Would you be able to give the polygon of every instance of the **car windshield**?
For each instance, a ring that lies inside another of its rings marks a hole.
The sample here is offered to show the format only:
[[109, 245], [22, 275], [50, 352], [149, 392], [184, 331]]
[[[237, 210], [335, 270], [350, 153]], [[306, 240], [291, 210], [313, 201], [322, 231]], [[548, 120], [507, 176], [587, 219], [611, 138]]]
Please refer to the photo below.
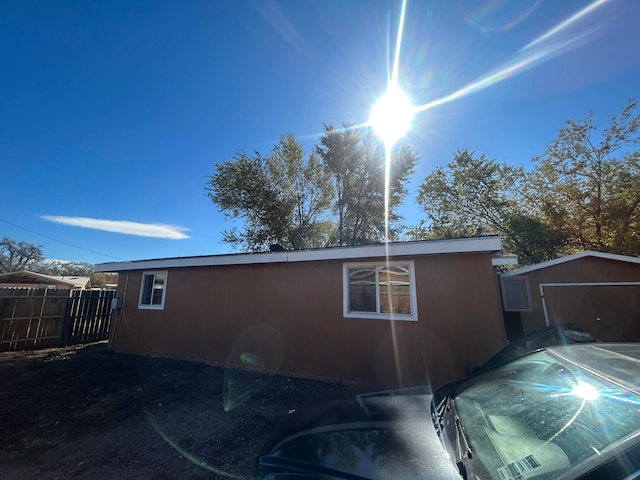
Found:
[[[337, 478], [341, 478], [345, 475], [359, 475], [369, 479], [381, 480], [386, 479], [433, 478], [436, 474], [434, 465], [439, 459], [435, 458], [428, 462], [424, 462], [424, 451], [433, 451], [427, 421], [401, 424], [342, 425], [305, 433], [282, 444], [272, 452], [272, 458], [293, 460], [297, 469], [307, 473], [330, 472]], [[265, 464], [269, 462], [263, 458], [261, 463]]]
[[574, 365], [549, 351], [532, 354], [483, 375], [479, 380], [455, 396], [455, 407], [474, 455], [479, 477], [504, 480], [514, 478], [556, 479], [566, 475], [572, 477], [578, 470], [587, 469], [594, 459], [603, 460], [629, 437], [638, 433], [640, 426], [640, 397], [630, 391]]

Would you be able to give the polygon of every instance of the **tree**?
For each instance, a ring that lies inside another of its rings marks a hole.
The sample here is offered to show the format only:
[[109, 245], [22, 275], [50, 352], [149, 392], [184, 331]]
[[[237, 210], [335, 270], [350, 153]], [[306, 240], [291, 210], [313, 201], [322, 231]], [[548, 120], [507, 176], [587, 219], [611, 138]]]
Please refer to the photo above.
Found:
[[278, 243], [288, 249], [299, 249], [323, 246], [328, 242], [331, 226], [328, 214], [332, 198], [332, 188], [328, 177], [317, 155], [313, 153], [305, 160], [304, 150], [292, 135], [283, 135], [268, 156], [264, 157], [255, 150], [252, 157], [241, 151], [232, 159], [216, 164], [215, 171], [209, 178], [207, 189], [209, 197], [229, 218], [241, 218], [244, 223], [242, 230], [236, 227], [223, 232], [223, 240], [237, 248], [255, 251], [265, 250], [271, 244]]
[[335, 242], [339, 245], [354, 245], [376, 243], [385, 240], [385, 208], [389, 213], [389, 238], [396, 238], [401, 218], [397, 213], [397, 209], [406, 195], [406, 183], [417, 161], [417, 156], [410, 147], [402, 145], [392, 152], [389, 184], [390, 198], [385, 206], [385, 155], [384, 148], [371, 129], [360, 131], [346, 124], [342, 130], [337, 130], [331, 125], [325, 125], [324, 132], [317, 150], [326, 167], [331, 173], [336, 193], [334, 208], [338, 223]]
[[108, 284], [118, 284], [118, 273], [114, 272], [109, 273], [107, 272], [94, 272], [91, 276], [91, 287], [104, 287]]
[[0, 243], [0, 272], [11, 272], [23, 270], [42, 260], [42, 252], [40, 246], [21, 241], [15, 240], [5, 236]]
[[299, 249], [326, 246], [333, 226], [328, 215], [333, 197], [333, 190], [328, 173], [324, 168], [316, 152], [312, 152], [305, 163], [304, 158], [305, 154], [303, 148], [291, 134], [281, 137], [280, 142], [276, 145], [267, 159], [267, 171], [272, 182], [280, 188], [282, 197], [286, 199], [285, 203], [292, 206], [289, 225], [285, 241], [294, 249]]
[[636, 100], [629, 100], [618, 116], [613, 117], [609, 126], [598, 135], [598, 129], [594, 122], [592, 113], [584, 120], [568, 120], [542, 156], [534, 158], [535, 165], [527, 191], [527, 196], [540, 210], [554, 229], [566, 236], [570, 248], [576, 250], [588, 249], [630, 255], [640, 255], [640, 152], [635, 146], [639, 142], [640, 114], [634, 113], [637, 108]]
[[553, 230], [520, 193], [526, 178], [524, 169], [495, 161], [464, 149], [454, 153], [451, 161], [444, 167], [439, 167], [427, 176], [419, 188], [417, 201], [426, 213], [429, 222], [423, 222], [409, 231], [410, 238], [445, 238], [468, 237], [480, 234], [502, 234], [506, 250], [517, 254], [522, 264], [535, 263], [556, 257], [564, 244], [564, 238]]
[[69, 261], [69, 262], [54, 260], [47, 261], [42, 261], [34, 265], [33, 270], [38, 273], [46, 275], [61, 276], [90, 276], [94, 273], [94, 268], [93, 264], [82, 262], [77, 262]]

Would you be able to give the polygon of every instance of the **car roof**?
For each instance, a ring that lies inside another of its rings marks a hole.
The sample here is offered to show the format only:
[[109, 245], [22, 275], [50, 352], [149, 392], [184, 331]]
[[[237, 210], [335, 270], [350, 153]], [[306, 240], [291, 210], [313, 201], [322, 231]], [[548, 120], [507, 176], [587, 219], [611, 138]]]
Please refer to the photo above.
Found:
[[549, 347], [547, 351], [581, 368], [626, 388], [640, 395], [640, 343], [590, 343], [586, 344], [574, 344]]

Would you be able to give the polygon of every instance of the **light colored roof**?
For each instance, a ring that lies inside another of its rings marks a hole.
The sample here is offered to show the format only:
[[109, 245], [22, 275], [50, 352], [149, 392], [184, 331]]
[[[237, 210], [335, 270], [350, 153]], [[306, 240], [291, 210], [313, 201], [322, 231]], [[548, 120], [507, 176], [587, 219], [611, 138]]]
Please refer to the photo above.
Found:
[[493, 266], [516, 265], [518, 264], [518, 259], [517, 255], [501, 251], [492, 254], [492, 262]]
[[50, 283], [61, 283], [73, 286], [77, 285], [72, 281], [62, 279], [62, 277], [55, 277], [28, 271], [26, 269], [21, 271], [1, 273], [0, 275], [0, 279], [7, 278], [13, 278], [13, 283], [28, 283], [24, 281], [25, 277], [34, 279], [40, 281], [46, 281]]
[[500, 276], [515, 276], [561, 264], [567, 262], [587, 257], [593, 257], [624, 262], [640, 264], [640, 258], [616, 254], [607, 253], [592, 251], [584, 251], [578, 253], [551, 260], [534, 265], [525, 267], [504, 273]]
[[116, 262], [102, 263], [95, 266], [95, 272], [110, 272], [185, 267], [278, 263], [330, 260], [350, 260], [360, 258], [376, 258], [423, 255], [488, 252], [498, 252], [502, 250], [502, 244], [499, 236], [485, 236], [469, 238], [442, 240], [433, 240], [344, 247], [262, 253], [245, 253], [207, 256], [184, 257]]
[[90, 282], [90, 277], [82, 276], [51, 276], [51, 278], [71, 283], [75, 286], [84, 287]]

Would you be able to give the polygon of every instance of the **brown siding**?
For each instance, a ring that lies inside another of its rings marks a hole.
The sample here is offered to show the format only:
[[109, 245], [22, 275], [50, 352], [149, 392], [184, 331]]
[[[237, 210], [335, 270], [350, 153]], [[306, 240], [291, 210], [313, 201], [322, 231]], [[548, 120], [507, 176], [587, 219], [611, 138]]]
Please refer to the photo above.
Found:
[[[640, 341], [640, 286], [560, 286], [543, 288], [550, 323], [569, 323], [588, 331], [601, 340], [614, 341]], [[521, 313], [524, 332], [528, 333], [545, 327], [546, 323], [539, 285], [550, 283], [598, 283], [621, 282], [640, 282], [640, 264], [594, 257], [584, 257], [524, 274], [529, 277], [530, 290], [533, 303], [533, 311]]]
[[419, 321], [396, 321], [343, 317], [343, 261], [326, 261], [168, 269], [165, 310], [139, 310], [138, 303], [142, 272], [122, 272], [118, 296], [126, 295], [123, 311], [115, 330], [112, 344], [115, 350], [191, 358], [233, 367], [254, 365], [287, 374], [356, 382], [408, 385], [429, 382], [435, 387], [463, 376], [465, 365], [483, 362], [504, 344], [504, 330], [494, 272], [488, 254], [434, 255], [414, 258]]
[[416, 271], [418, 292], [418, 310], [421, 316], [422, 338], [429, 373], [433, 383], [437, 384], [461, 377], [467, 364], [482, 363], [505, 344], [504, 326], [500, 310], [499, 297], [490, 255], [470, 254], [426, 257], [416, 260]]
[[116, 313], [111, 328], [111, 342], [112, 348], [125, 352], [140, 352], [149, 353], [141, 349], [138, 344], [138, 338], [141, 322], [137, 315], [142, 312], [137, 309], [138, 297], [140, 290], [140, 285], [142, 276], [142, 272], [124, 272], [119, 277], [123, 281], [118, 283], [117, 296], [123, 299], [123, 306], [120, 312]]

